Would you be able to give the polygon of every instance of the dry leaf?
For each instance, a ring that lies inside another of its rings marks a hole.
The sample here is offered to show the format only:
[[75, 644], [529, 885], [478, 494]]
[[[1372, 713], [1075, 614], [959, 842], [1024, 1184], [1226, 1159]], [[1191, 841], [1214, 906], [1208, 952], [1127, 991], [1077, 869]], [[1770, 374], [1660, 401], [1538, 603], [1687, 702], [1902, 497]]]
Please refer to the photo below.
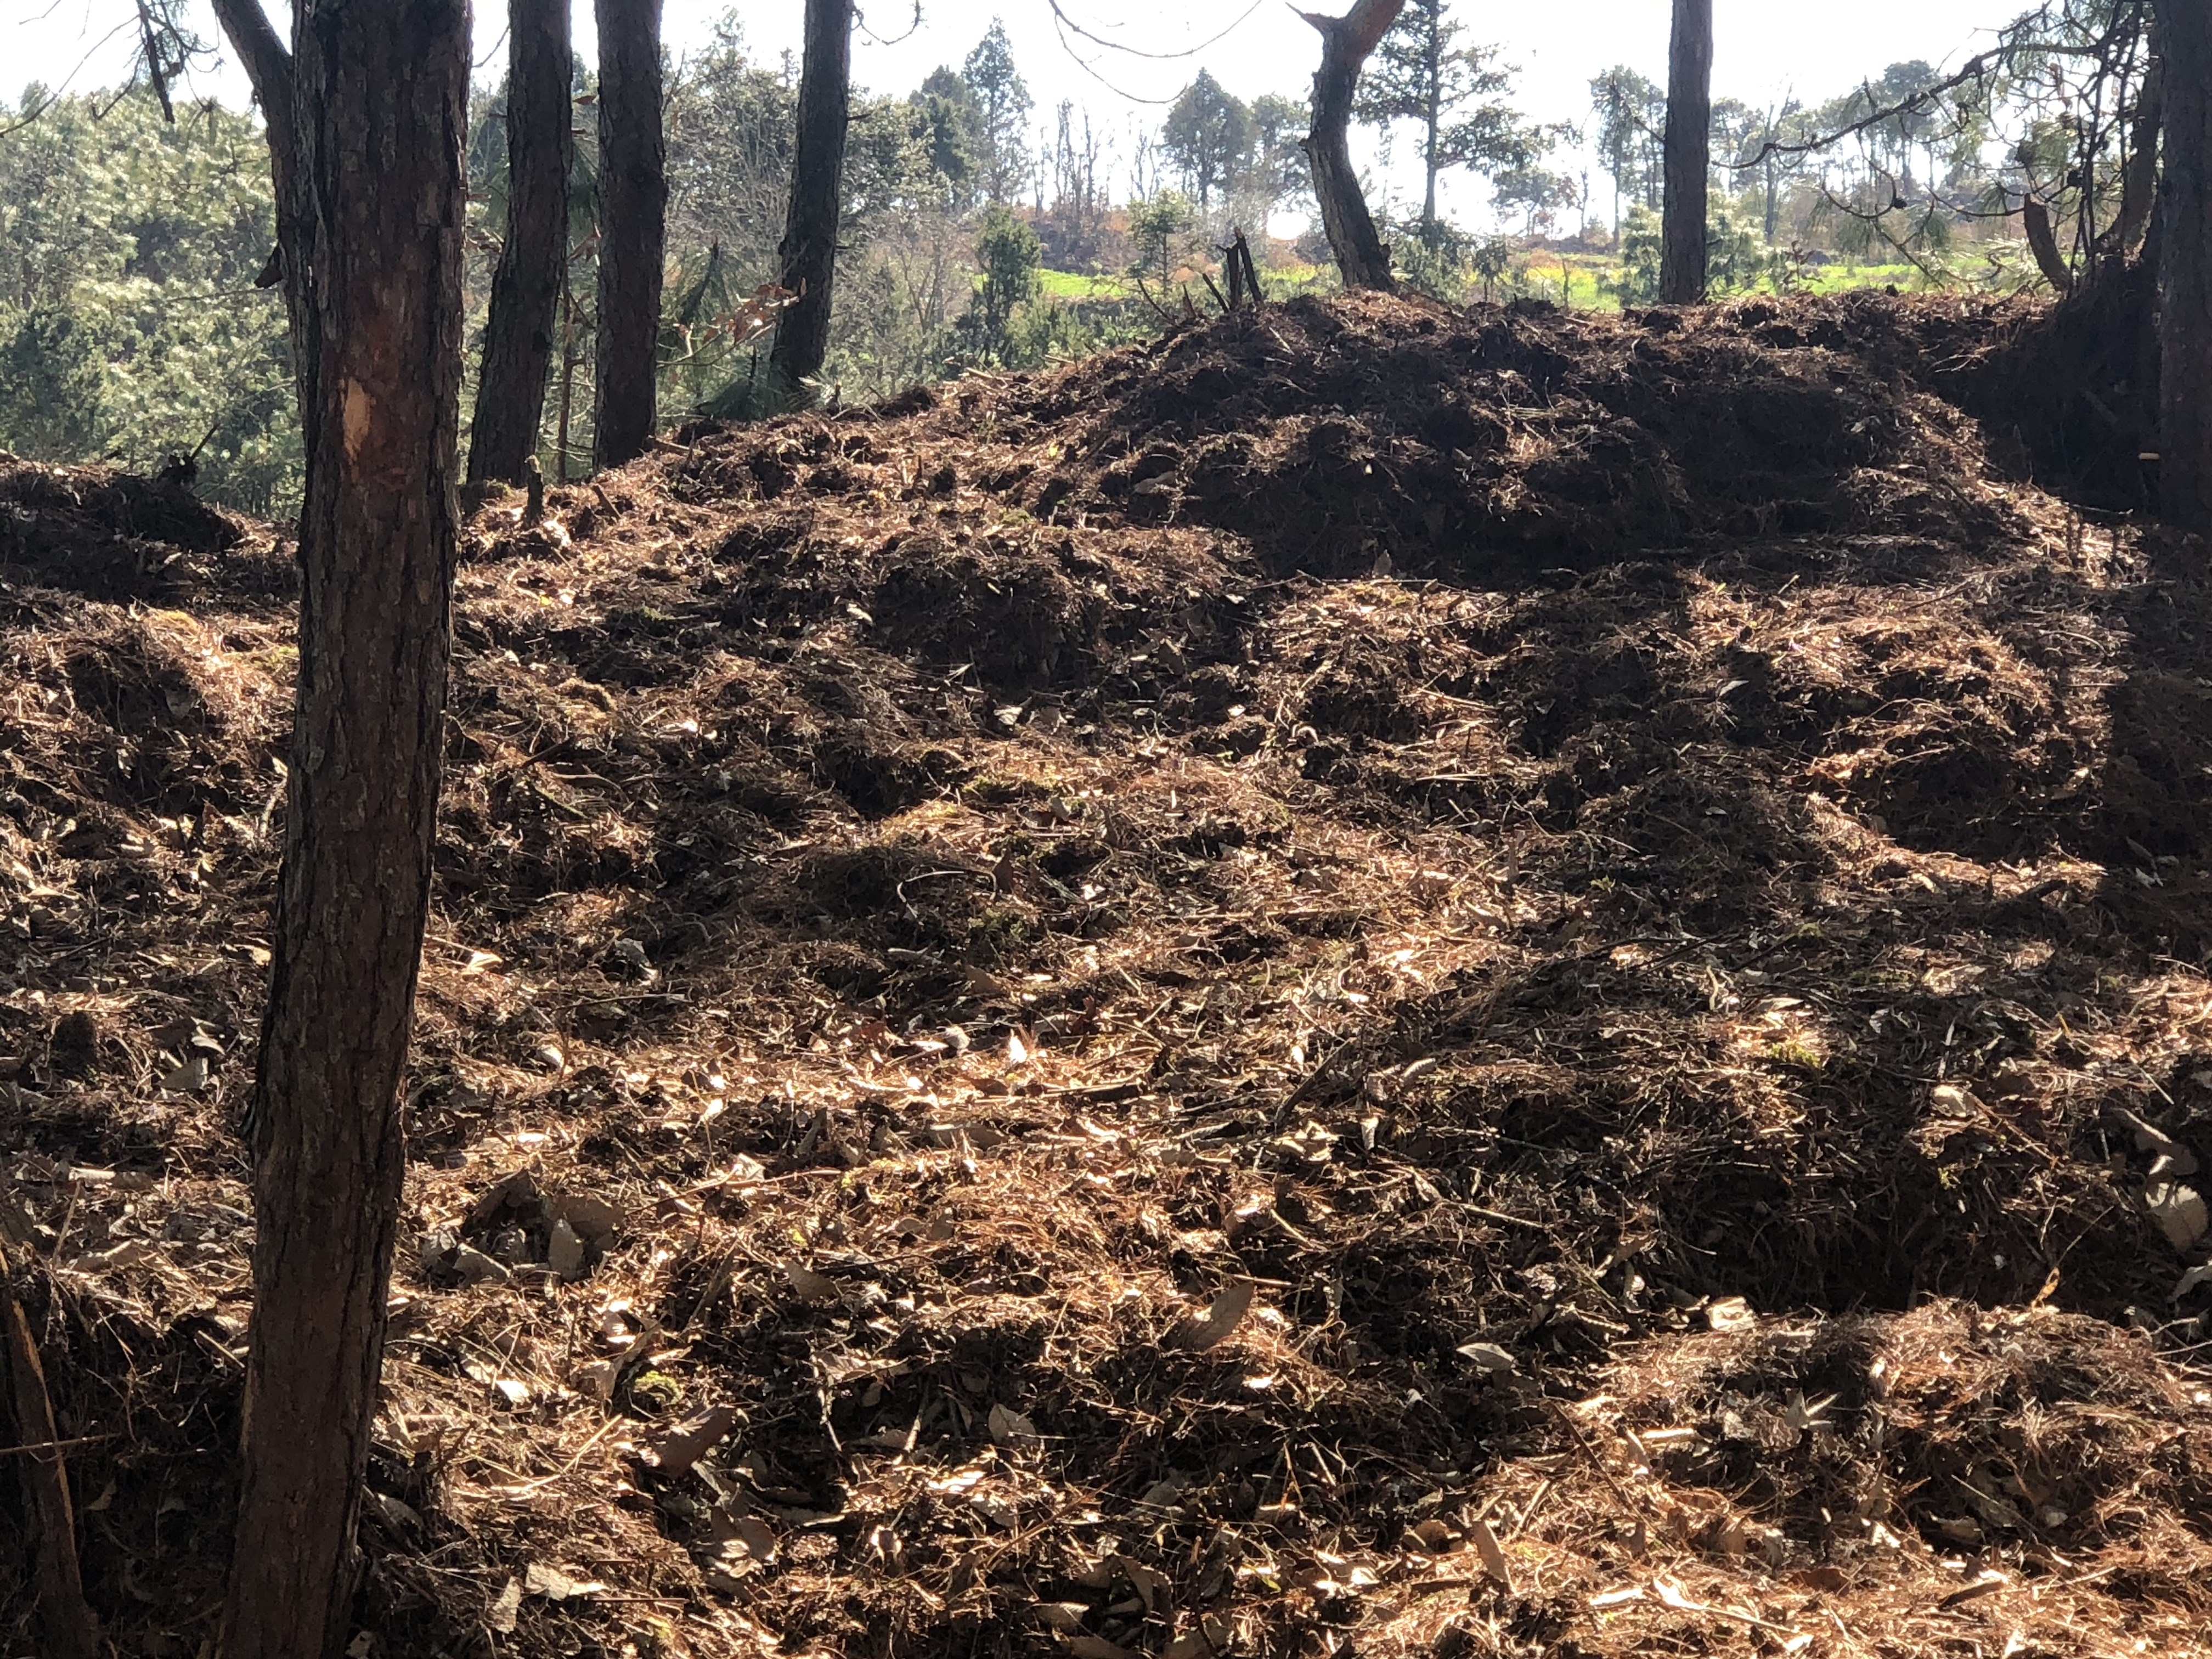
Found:
[[1163, 1571], [1117, 1553], [1109, 1558], [1109, 1564], [1129, 1584], [1142, 1601], [1147, 1612], [1156, 1611], [1158, 1600], [1170, 1589], [1170, 1581]]
[[1485, 1375], [1504, 1374], [1516, 1370], [1516, 1360], [1509, 1351], [1496, 1344], [1477, 1341], [1461, 1346], [1455, 1352], [1472, 1361]]
[[836, 1281], [793, 1260], [785, 1263], [783, 1269], [792, 1290], [802, 1301], [817, 1304], [832, 1304], [840, 1300], [839, 1288]]
[[1255, 1294], [1255, 1287], [1248, 1283], [1231, 1285], [1218, 1294], [1204, 1314], [1186, 1319], [1169, 1338], [1169, 1346], [1192, 1352], [1204, 1352], [1218, 1345], [1233, 1332], [1248, 1311]]
[[1069, 1638], [1066, 1643], [1067, 1651], [1077, 1659], [1136, 1659], [1130, 1650], [1101, 1637], [1087, 1634], [1079, 1634]]
[[605, 1590], [606, 1586], [600, 1583], [575, 1578], [560, 1569], [538, 1563], [532, 1563], [526, 1569], [523, 1587], [525, 1595], [542, 1597], [555, 1602], [591, 1596]]
[[572, 1282], [581, 1276], [585, 1253], [582, 1241], [567, 1218], [555, 1220], [549, 1236], [546, 1265], [552, 1273], [564, 1281]]
[[1034, 1609], [1040, 1622], [1054, 1631], [1069, 1632], [1078, 1630], [1088, 1610], [1085, 1604], [1078, 1602], [1040, 1602]]
[[1217, 1614], [1209, 1613], [1204, 1616], [1195, 1627], [1171, 1641], [1163, 1651], [1162, 1659], [1208, 1659], [1208, 1656], [1228, 1651], [1233, 1634], [1227, 1621]]
[[2173, 1181], [2154, 1180], [2145, 1185], [2144, 1202], [2176, 1250], [2187, 1250], [2203, 1237], [2209, 1228], [2206, 1202], [2194, 1188]]
[[724, 1438], [736, 1421], [736, 1411], [725, 1404], [708, 1408], [686, 1419], [669, 1432], [653, 1440], [641, 1455], [647, 1465], [678, 1475], [690, 1469], [704, 1454]]
[[1588, 1605], [1594, 1608], [1606, 1608], [1643, 1600], [1644, 1596], [1644, 1590], [1639, 1586], [1629, 1586], [1595, 1595], [1589, 1599]]
[[1743, 1297], [1735, 1296], [1713, 1300], [1705, 1310], [1709, 1328], [1717, 1331], [1726, 1331], [1749, 1328], [1756, 1322], [1757, 1316]]
[[1042, 1447], [1042, 1438], [1032, 1420], [1026, 1415], [1012, 1411], [1003, 1405], [994, 1404], [988, 1413], [988, 1425], [991, 1437], [995, 1443], [1010, 1449], [1030, 1449]]
[[499, 1594], [488, 1607], [485, 1623], [492, 1632], [500, 1634], [511, 1634], [516, 1630], [518, 1613], [523, 1594], [522, 1585], [510, 1576]]
[[1468, 1529], [1468, 1535], [1482, 1560], [1486, 1571], [1510, 1594], [1513, 1593], [1513, 1586], [1509, 1566], [1499, 1540], [1486, 1519], [1476, 1517]]

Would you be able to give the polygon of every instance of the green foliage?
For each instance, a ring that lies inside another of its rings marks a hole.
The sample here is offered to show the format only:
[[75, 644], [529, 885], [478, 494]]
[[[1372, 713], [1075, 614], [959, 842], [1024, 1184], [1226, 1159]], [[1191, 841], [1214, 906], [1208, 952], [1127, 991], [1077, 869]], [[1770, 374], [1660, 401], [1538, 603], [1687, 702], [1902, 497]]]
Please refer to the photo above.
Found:
[[23, 108], [41, 112], [0, 134], [0, 447], [54, 462], [108, 456], [135, 467], [156, 467], [171, 453], [198, 454], [203, 494], [254, 513], [280, 512], [297, 497], [302, 468], [281, 296], [252, 286], [274, 238], [268, 152], [258, 125], [211, 104], [178, 106], [171, 125], [150, 89], [112, 98], [58, 97], [30, 88]]
[[1623, 304], [1650, 304], [1658, 296], [1662, 246], [1661, 216], [1639, 202], [1626, 209], [1620, 230], [1621, 269], [1617, 288]]
[[988, 31], [963, 62], [960, 79], [970, 96], [975, 112], [976, 153], [979, 163], [978, 179], [985, 200], [1001, 205], [1012, 200], [1027, 180], [1030, 164], [1025, 142], [1027, 119], [1032, 107], [1030, 94], [1016, 66], [1002, 21], [994, 18]]
[[1035, 230], [996, 204], [986, 210], [978, 228], [975, 258], [982, 275], [974, 301], [962, 319], [962, 334], [972, 352], [988, 361], [1006, 365], [1024, 356], [1010, 331], [1015, 312], [1036, 296], [1042, 246]]
[[1620, 202], [1639, 203], [1651, 212], [1659, 210], [1666, 104], [1665, 90], [1632, 68], [1619, 64], [1594, 78], [1589, 84], [1595, 124], [1595, 147], [1603, 167], [1613, 180], [1616, 200], [1616, 226], [1626, 232], [1618, 207]]
[[1201, 70], [1195, 80], [1181, 93], [1170, 108], [1161, 132], [1161, 149], [1197, 199], [1201, 215], [1209, 210], [1216, 194], [1225, 194], [1232, 179], [1249, 169], [1255, 137], [1250, 110], [1239, 100], [1226, 92], [1209, 73]]
[[1464, 27], [1446, 15], [1447, 0], [1409, 0], [1363, 71], [1353, 106], [1359, 120], [1386, 129], [1401, 121], [1414, 123], [1426, 182], [1419, 237], [1433, 252], [1439, 232], [1436, 211], [1436, 179], [1445, 170], [1465, 169], [1489, 177], [1532, 170], [1558, 140], [1559, 131], [1530, 125], [1507, 100], [1516, 71], [1501, 62], [1497, 46], [1460, 45]]
[[1164, 283], [1169, 281], [1198, 222], [1197, 212], [1188, 198], [1170, 189], [1131, 206], [1129, 234], [1138, 256], [1132, 271], [1155, 276]]

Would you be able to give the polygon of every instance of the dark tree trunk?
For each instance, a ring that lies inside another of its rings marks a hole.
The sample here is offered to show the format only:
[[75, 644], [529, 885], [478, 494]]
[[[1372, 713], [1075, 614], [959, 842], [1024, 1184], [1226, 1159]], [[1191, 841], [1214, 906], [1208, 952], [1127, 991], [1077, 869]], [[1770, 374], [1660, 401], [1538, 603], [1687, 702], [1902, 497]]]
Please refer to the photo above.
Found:
[[[290, 57], [258, 0], [211, 0], [218, 21], [245, 70], [255, 99], [263, 111], [270, 151], [277, 246], [270, 268], [281, 276], [297, 265], [291, 251], [295, 239], [293, 226], [295, 157], [296, 148], [293, 115], [293, 74]], [[288, 281], [286, 287], [288, 303], [294, 293]]]
[[1322, 63], [1316, 74], [1312, 125], [1304, 146], [1327, 238], [1337, 260], [1345, 287], [1395, 291], [1388, 249], [1382, 243], [1363, 196], [1349, 153], [1348, 131], [1357, 83], [1363, 64], [1401, 12], [1404, 0], [1358, 0], [1342, 19], [1302, 12], [1323, 39]]
[[595, 354], [594, 458], [599, 467], [618, 465], [644, 452], [654, 436], [657, 422], [657, 353], [664, 268], [666, 190], [663, 134], [659, 0], [594, 0], [599, 54], [598, 327]]
[[2160, 252], [2160, 477], [2163, 516], [2185, 529], [2212, 534], [2212, 399], [2205, 391], [2212, 383], [2212, 9], [2201, 0], [2162, 0], [2160, 9], [2164, 170], [2157, 210]]
[[1711, 0], [1674, 0], [1668, 104], [1663, 149], [1664, 185], [1660, 300], [1667, 304], [1696, 304], [1705, 300], [1707, 289], [1707, 201], [1709, 179], [1712, 34]]
[[469, 37], [467, 0], [305, 0], [296, 33], [295, 329], [307, 476], [298, 549], [303, 575], [293, 744], [270, 991], [261, 1036], [252, 1138], [256, 1170], [255, 1317], [247, 1368], [241, 1495], [221, 1652], [226, 1659], [334, 1659], [346, 1642], [359, 1572], [356, 1525], [378, 1384], [403, 1165], [399, 1100], [428, 902], [441, 751], [453, 573]]
[[573, 153], [569, 8], [564, 0], [509, 0], [510, 67], [506, 118], [509, 183], [507, 232], [493, 280], [469, 454], [467, 480], [522, 483], [538, 445], [567, 245], [568, 184]]
[[770, 362], [781, 386], [793, 390], [819, 374], [829, 347], [835, 262], [842, 202], [842, 176], [849, 116], [850, 0], [806, 0], [804, 53], [789, 211], [780, 252], [782, 286], [799, 297], [781, 313]]
[[2054, 226], [2045, 204], [2031, 196], [2025, 198], [2022, 206], [2023, 234], [2041, 272], [2054, 291], [2062, 295], [2070, 293], [2074, 285], [2073, 273], [2057, 244]]
[[2128, 158], [2123, 172], [2123, 204], [2108, 236], [2111, 257], [2123, 262], [2136, 252], [2147, 230], [2156, 188], [2159, 137], [2163, 118], [2163, 50], [2157, 18], [2154, 16], [2149, 31], [2150, 59], [2138, 94]]

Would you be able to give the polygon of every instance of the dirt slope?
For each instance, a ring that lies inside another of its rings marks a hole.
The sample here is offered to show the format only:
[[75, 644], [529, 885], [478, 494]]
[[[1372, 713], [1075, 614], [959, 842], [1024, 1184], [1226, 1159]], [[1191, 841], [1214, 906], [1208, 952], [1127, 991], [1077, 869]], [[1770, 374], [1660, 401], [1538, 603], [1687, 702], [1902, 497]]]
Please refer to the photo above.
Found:
[[[716, 430], [556, 500], [543, 530], [495, 503], [471, 523], [461, 586], [452, 766], [410, 1123], [410, 1217], [374, 1478], [364, 1654], [1408, 1653], [2200, 1651], [2212, 1550], [2212, 1380], [2198, 1366], [2206, 1297], [2142, 1194], [2212, 1144], [2205, 868], [2212, 751], [2203, 559], [2003, 480], [1923, 365], [1974, 319], [1875, 297], [1620, 319], [1364, 301], [1273, 308], [1033, 379], [976, 377], [884, 409]], [[197, 1652], [220, 1593], [252, 1223], [231, 1118], [250, 1084], [288, 707], [289, 558], [279, 538], [136, 480], [19, 466], [0, 471], [0, 1152], [8, 1215], [52, 1265], [42, 1322], [82, 1498], [87, 1574], [125, 1653]], [[23, 1587], [0, 1565], [0, 1613], [26, 1620]], [[719, 1407], [708, 1451], [670, 1431]]]

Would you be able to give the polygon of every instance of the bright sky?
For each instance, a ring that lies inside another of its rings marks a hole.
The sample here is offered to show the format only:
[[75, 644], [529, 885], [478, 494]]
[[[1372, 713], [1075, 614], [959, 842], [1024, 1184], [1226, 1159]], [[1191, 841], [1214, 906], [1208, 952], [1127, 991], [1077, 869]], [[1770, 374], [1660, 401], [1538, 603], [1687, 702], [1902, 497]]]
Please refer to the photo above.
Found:
[[[1132, 122], [1157, 123], [1161, 109], [1133, 100], [1167, 100], [1202, 66], [1239, 96], [1305, 91], [1317, 58], [1317, 36], [1283, 0], [1060, 0], [1067, 17], [1092, 33], [1157, 54], [1192, 52], [1167, 61], [1128, 56], [1060, 33], [1048, 0], [923, 0], [921, 24], [914, 25], [915, 0], [869, 0], [853, 54], [855, 80], [869, 90], [906, 92], [938, 64], [957, 64], [996, 16], [1003, 18], [1042, 122], [1062, 97], [1086, 106], [1126, 160]], [[1793, 92], [1809, 103], [1829, 97], [1903, 58], [1954, 61], [1984, 45], [2028, 0], [1856, 0], [1847, 8], [1751, 0], [1716, 0], [1715, 94], [1763, 105]], [[1663, 83], [1670, 9], [1667, 0], [1567, 0], [1492, 8], [1462, 1], [1454, 8], [1473, 40], [1496, 41], [1521, 70], [1520, 105], [1536, 119], [1581, 122], [1588, 115], [1589, 77], [1623, 61]], [[125, 0], [5, 0], [20, 21], [0, 21], [0, 58], [17, 88], [33, 80], [86, 89], [112, 84], [129, 72], [136, 9]], [[750, 49], [769, 63], [801, 46], [802, 0], [750, 0], [735, 7]], [[665, 42], [678, 56], [706, 42], [730, 0], [665, 0]], [[503, 64], [503, 7], [494, 1], [478, 6], [479, 76], [495, 80]], [[245, 100], [244, 78], [228, 65], [195, 83], [234, 104]], [[1419, 187], [1410, 144], [1403, 144], [1391, 180], [1401, 192]], [[208, 40], [222, 38], [204, 0], [192, 0], [193, 23]], [[575, 37], [590, 57], [591, 5], [578, 3]], [[1480, 214], [1480, 195], [1471, 189], [1449, 205], [1470, 219]], [[1350, 0], [1307, 0], [1340, 9]]]

